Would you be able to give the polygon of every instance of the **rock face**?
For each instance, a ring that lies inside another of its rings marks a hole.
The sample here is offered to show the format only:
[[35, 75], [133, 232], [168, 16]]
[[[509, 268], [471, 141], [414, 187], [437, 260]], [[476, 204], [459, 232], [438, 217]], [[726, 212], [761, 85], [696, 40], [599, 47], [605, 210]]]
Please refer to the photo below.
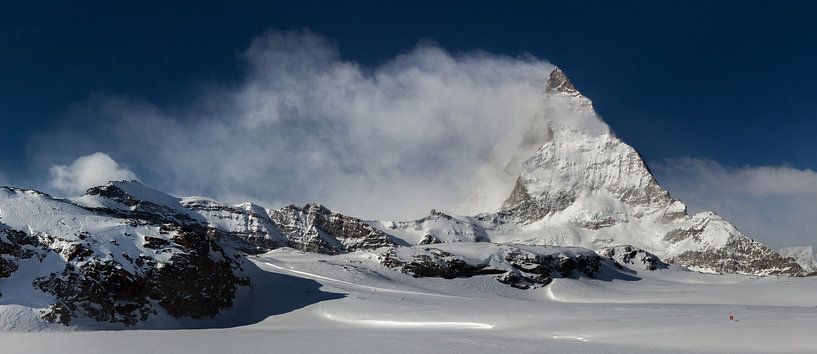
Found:
[[[30, 259], [36, 256], [41, 257], [47, 251], [47, 247], [39, 242], [38, 238], [30, 236], [23, 231], [13, 230], [4, 224], [0, 224], [0, 278], [6, 278], [19, 269], [19, 261]], [[1, 298], [3, 293], [0, 293]]]
[[[84, 208], [69, 201], [53, 199], [48, 195], [33, 191], [5, 188], [0, 193], [0, 217], [4, 223], [2, 229], [3, 268], [14, 273], [22, 267], [36, 267], [24, 273], [30, 276], [28, 285], [51, 296], [53, 303], [41, 312], [44, 320], [71, 325], [77, 318], [128, 325], [146, 320], [162, 311], [174, 316], [200, 318], [213, 316], [231, 305], [237, 288], [249, 282], [241, 273], [242, 260], [220, 246], [202, 226], [188, 222], [193, 219], [169, 210], [167, 206], [141, 200], [113, 185], [107, 188], [93, 188], [87, 196], [116, 207], [110, 208], [100, 205]], [[28, 260], [24, 266], [20, 260]], [[126, 208], [133, 208], [130, 214]]]
[[68, 325], [89, 320], [129, 326], [165, 314], [175, 317], [211, 318], [232, 305], [238, 288], [251, 285], [251, 280], [244, 272], [247, 254], [264, 252], [278, 247], [289, 246], [308, 251], [335, 254], [361, 249], [373, 249], [393, 244], [387, 235], [361, 220], [336, 213], [314, 203], [299, 209], [292, 206], [273, 211], [247, 203], [232, 206], [204, 198], [176, 198], [132, 181], [118, 182], [92, 188], [83, 196], [71, 199], [57, 199], [35, 191], [3, 187], [0, 191], [0, 278], [7, 278], [26, 267], [26, 279], [16, 279], [18, 286], [29, 287], [49, 296], [51, 303], [41, 312], [44, 320]]
[[687, 266], [720, 273], [738, 273], [758, 275], [784, 275], [801, 276], [807, 274], [800, 265], [791, 258], [784, 257], [760, 243], [741, 235], [731, 235], [723, 246], [711, 249], [685, 251], [676, 256], [669, 258], [669, 262], [687, 265]]
[[599, 251], [599, 255], [613, 259], [622, 264], [636, 265], [640, 263], [644, 269], [652, 271], [660, 269], [665, 269], [669, 267], [669, 265], [660, 260], [657, 256], [646, 251], [627, 245], [621, 246], [607, 247]]
[[592, 135], [573, 130], [559, 130], [554, 136], [553, 140], [545, 145], [531, 158], [524, 163], [522, 172], [513, 191], [502, 207], [502, 212], [509, 214], [520, 223], [525, 224], [540, 220], [546, 215], [564, 210], [584, 194], [598, 193], [608, 195], [616, 200], [633, 205], [656, 208], [666, 207], [672, 201], [668, 192], [662, 189], [649, 171], [638, 153], [632, 148], [610, 134]]
[[[434, 210], [427, 217], [407, 222], [367, 221], [335, 212], [317, 203], [269, 210], [251, 203], [231, 205], [200, 197], [176, 198], [133, 181], [122, 181], [92, 188], [79, 198], [57, 199], [36, 191], [0, 186], [0, 301], [19, 304], [36, 297], [43, 320], [70, 325], [89, 320], [128, 326], [161, 316], [202, 318], [213, 317], [232, 305], [239, 288], [253, 285], [245, 270], [246, 256], [284, 247], [331, 255], [377, 249], [382, 265], [415, 277], [457, 278], [486, 275], [515, 288], [526, 289], [547, 285], [555, 278], [593, 277], [601, 279], [634, 279], [629, 267], [658, 270], [672, 263], [704, 272], [800, 276], [814, 270], [814, 251], [787, 251], [786, 257], [743, 235], [736, 227], [710, 211], [689, 215], [686, 207], [660, 186], [637, 151], [613, 135], [595, 114], [591, 101], [579, 93], [561, 69], [555, 69], [546, 85], [543, 112], [536, 115], [515, 154], [503, 161], [502, 173], [517, 177], [515, 187], [499, 208], [473, 217], [452, 215]], [[567, 115], [569, 119], [555, 120], [553, 115]]]
[[[803, 269], [762, 244], [748, 238], [726, 221], [711, 212], [688, 215], [685, 204], [674, 199], [658, 183], [637, 151], [606, 130], [585, 129], [550, 122], [547, 140], [535, 154], [524, 162], [514, 188], [497, 214], [520, 226], [522, 235], [528, 235], [533, 231], [559, 236], [546, 236], [533, 243], [581, 246], [597, 249], [619, 245], [631, 245], [674, 263], [704, 271], [764, 275], [804, 275]], [[559, 68], [552, 73], [545, 89], [550, 99], [564, 101], [558, 113], [572, 114], [592, 120], [584, 115], [593, 108], [591, 102], [579, 93]], [[509, 238], [515, 242], [531, 243], [530, 237]]]
[[545, 286], [551, 283], [554, 278], [588, 277], [592, 278], [601, 275], [605, 279], [635, 279], [628, 274], [619, 271], [614, 262], [586, 249], [565, 247], [540, 246], [502, 245], [489, 243], [449, 244], [425, 246], [390, 248], [379, 256], [382, 265], [415, 277], [435, 277], [447, 279], [470, 277], [481, 275], [493, 275], [497, 281], [519, 289], [529, 289]]
[[207, 221], [202, 224], [217, 233], [221, 241], [226, 242], [238, 249], [251, 254], [261, 253], [275, 248], [287, 246], [289, 241], [281, 230], [280, 226], [270, 217], [270, 211], [252, 203], [247, 203], [236, 205], [231, 205], [206, 198], [195, 197], [181, 199], [181, 205], [201, 215]]
[[200, 216], [180, 206], [179, 199], [170, 196], [142, 185], [141, 183], [135, 181], [127, 182], [111, 182], [107, 185], [90, 188], [83, 197], [77, 199], [78, 204], [90, 210], [96, 210], [104, 214], [146, 223], [159, 224], [163, 223], [186, 224], [199, 224], [204, 221]]
[[393, 243], [385, 233], [373, 227], [363, 220], [333, 212], [319, 204], [308, 204], [301, 208], [292, 205], [271, 212], [271, 217], [279, 226], [289, 240], [288, 246], [310, 252], [333, 254], [391, 246]]

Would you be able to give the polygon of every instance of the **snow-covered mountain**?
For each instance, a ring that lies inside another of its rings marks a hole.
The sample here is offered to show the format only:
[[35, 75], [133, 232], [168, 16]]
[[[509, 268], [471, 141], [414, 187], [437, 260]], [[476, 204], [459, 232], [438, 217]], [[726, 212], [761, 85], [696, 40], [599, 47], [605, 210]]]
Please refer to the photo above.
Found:
[[[0, 255], [4, 269], [0, 301], [6, 304], [25, 304], [47, 321], [67, 324], [91, 320], [131, 325], [157, 314], [156, 308], [161, 307], [167, 314], [197, 318], [211, 316], [231, 305], [237, 287], [248, 281], [237, 272], [244, 260], [229, 250], [222, 248], [196, 224], [193, 215], [180, 208], [176, 209], [151, 197], [170, 197], [135, 184], [112, 184], [106, 188], [94, 189], [76, 202], [58, 199], [35, 191], [3, 187], [0, 191]], [[149, 192], [144, 200], [122, 191], [117, 185], [134, 192]]]
[[[796, 262], [743, 235], [736, 227], [711, 211], [688, 215], [685, 204], [674, 199], [658, 183], [637, 151], [613, 135], [593, 111], [592, 102], [578, 92], [562, 70], [556, 68], [546, 86], [546, 111], [534, 117], [530, 127], [547, 127], [532, 130], [540, 136], [525, 136], [524, 140], [542, 143], [536, 152], [521, 164], [514, 188], [498, 210], [471, 218], [450, 217], [447, 228], [438, 222], [433, 228], [423, 226], [428, 222], [413, 226], [415, 231], [426, 234], [423, 239], [449, 240], [457, 229], [474, 229], [483, 239], [495, 242], [548, 245], [579, 246], [599, 250], [606, 247], [629, 245], [645, 250], [667, 261], [703, 271], [763, 275], [800, 275], [804, 272]], [[566, 123], [562, 116], [570, 116]]]
[[[805, 275], [815, 263], [807, 263], [806, 251], [785, 251], [786, 257], [743, 235], [738, 229], [711, 211], [689, 215], [684, 204], [672, 198], [657, 182], [636, 150], [614, 136], [594, 112], [592, 102], [581, 94], [558, 67], [545, 85], [543, 111], [532, 118], [529, 128], [515, 152], [498, 160], [499, 172], [517, 181], [504, 202], [473, 216], [460, 216], [434, 210], [426, 217], [412, 221], [366, 221], [332, 211], [319, 204], [268, 209], [251, 203], [233, 205], [201, 197], [176, 198], [133, 181], [119, 181], [89, 189], [84, 196], [62, 199], [35, 191], [6, 187], [0, 188], [0, 328], [45, 326], [41, 321], [89, 327], [151, 324], [150, 328], [185, 327], [183, 319], [201, 321], [220, 316], [225, 309], [243, 305], [240, 294], [264, 281], [258, 278], [257, 266], [246, 257], [282, 248], [323, 255], [322, 261], [355, 253], [367, 259], [367, 272], [389, 271], [394, 276], [445, 278], [494, 277], [498, 283], [523, 290], [546, 286], [555, 278], [639, 279], [637, 273], [684, 267], [707, 272], [759, 275]], [[358, 262], [353, 258], [342, 258], [350, 264]]]
[[[364, 250], [378, 252], [381, 266], [401, 271], [409, 276], [452, 278], [495, 274], [498, 282], [521, 288], [547, 284], [554, 277], [570, 276], [574, 271], [587, 277], [599, 272], [615, 277], [617, 263], [590, 250], [539, 246], [501, 246], [487, 243], [477, 237], [466, 238], [465, 247], [404, 247], [406, 240], [385, 232], [362, 220], [334, 212], [318, 204], [267, 209], [251, 204], [230, 205], [200, 197], [176, 198], [133, 181], [120, 181], [89, 189], [84, 196], [62, 200], [37, 191], [3, 187], [0, 191], [0, 328], [44, 328], [47, 322], [91, 328], [144, 325], [150, 328], [173, 328], [198, 325], [235, 305], [237, 294], [263, 280], [255, 278], [254, 264], [245, 257], [283, 247], [330, 256]], [[434, 217], [450, 221], [443, 213]]]

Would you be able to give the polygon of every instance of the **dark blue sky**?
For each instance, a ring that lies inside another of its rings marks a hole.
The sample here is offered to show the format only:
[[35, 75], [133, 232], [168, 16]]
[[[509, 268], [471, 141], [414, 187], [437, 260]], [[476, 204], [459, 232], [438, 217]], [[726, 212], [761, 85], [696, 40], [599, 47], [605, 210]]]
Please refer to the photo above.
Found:
[[682, 156], [706, 157], [731, 166], [789, 163], [795, 167], [817, 169], [817, 138], [817, 5], [813, 2], [695, 1], [622, 3], [585, 1], [543, 2], [412, 1], [399, 5], [382, 5], [378, 2], [221, 2], [134, 2], [114, 4], [107, 2], [52, 2], [48, 4], [9, 0], [0, 5], [0, 117], [5, 133], [0, 142], [0, 170], [8, 176], [27, 169], [27, 145], [32, 134], [59, 121], [74, 104], [84, 102], [94, 93], [126, 94], [163, 105], [181, 104], [195, 96], [202, 85], [236, 82], [243, 74], [238, 56], [255, 37], [270, 29], [308, 29], [336, 41], [344, 59], [374, 66], [414, 47], [419, 40], [431, 39], [451, 51], [481, 50], [514, 56], [528, 52], [562, 67], [583, 93], [593, 99], [600, 114], [624, 140], [636, 147], [650, 161]]

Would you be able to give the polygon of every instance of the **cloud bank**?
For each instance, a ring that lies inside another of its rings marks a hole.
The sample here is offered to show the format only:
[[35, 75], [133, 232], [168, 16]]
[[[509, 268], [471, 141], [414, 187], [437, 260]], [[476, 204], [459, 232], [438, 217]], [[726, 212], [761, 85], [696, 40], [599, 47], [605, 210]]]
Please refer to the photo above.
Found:
[[[35, 154], [45, 165], [97, 151], [106, 151], [132, 166], [147, 184], [181, 195], [201, 194], [233, 202], [249, 200], [269, 206], [317, 201], [347, 213], [369, 218], [410, 218], [424, 215], [432, 208], [452, 208], [474, 189], [509, 188], [512, 181], [475, 182], [474, 174], [499, 151], [510, 151], [537, 112], [542, 112], [545, 84], [553, 65], [530, 56], [508, 57], [479, 52], [451, 53], [432, 45], [422, 45], [371, 69], [342, 59], [336, 47], [326, 39], [308, 32], [271, 32], [254, 40], [241, 58], [245, 77], [233, 85], [213, 85], [189, 103], [161, 107], [137, 98], [122, 96], [97, 96], [73, 109], [63, 126], [41, 136]], [[586, 118], [567, 115], [560, 117], [564, 124]]]
[[817, 216], [814, 211], [817, 204], [817, 172], [808, 169], [802, 170], [788, 166], [726, 167], [714, 161], [705, 159], [682, 158], [664, 161], [652, 166], [659, 180], [675, 197], [685, 201], [691, 209], [696, 211], [711, 210], [715, 211], [737, 226], [746, 234], [775, 248], [790, 246], [808, 246], [817, 247]]
[[103, 185], [109, 181], [116, 180], [138, 180], [136, 174], [114, 161], [109, 155], [99, 152], [81, 157], [69, 165], [55, 165], [50, 168], [51, 179], [49, 183], [52, 187], [61, 192], [72, 195], [84, 193], [88, 188], [95, 186]]

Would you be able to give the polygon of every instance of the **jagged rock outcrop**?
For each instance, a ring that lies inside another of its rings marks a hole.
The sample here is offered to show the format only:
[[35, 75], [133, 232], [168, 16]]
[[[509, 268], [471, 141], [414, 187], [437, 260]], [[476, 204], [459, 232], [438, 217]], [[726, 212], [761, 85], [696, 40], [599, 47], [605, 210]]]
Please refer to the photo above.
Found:
[[170, 206], [139, 198], [125, 190], [128, 186], [108, 185], [114, 188], [93, 188], [82, 202], [97, 203], [86, 208], [71, 201], [56, 199], [39, 192], [7, 188], [0, 191], [0, 218], [4, 223], [0, 244], [4, 268], [12, 272], [19, 271], [21, 259], [28, 259], [24, 267], [35, 267], [24, 273], [32, 278], [17, 280], [19, 286], [31, 286], [51, 296], [54, 302], [42, 312], [43, 319], [67, 325], [83, 319], [128, 325], [146, 320], [162, 311], [177, 317], [212, 317], [231, 305], [237, 288], [249, 284], [241, 269], [243, 258], [221, 247], [204, 226], [192, 222], [193, 217]]
[[289, 241], [288, 246], [306, 251], [329, 254], [335, 254], [360, 250], [374, 249], [394, 245], [386, 233], [373, 227], [363, 220], [333, 212], [319, 204], [308, 204], [301, 208], [291, 205], [287, 207], [270, 211], [270, 217], [275, 221]]
[[551, 95], [559, 93], [571, 95], [578, 95], [579, 93], [571, 81], [567, 76], [562, 69], [556, 67], [550, 74], [548, 81], [546, 83], [546, 94]]
[[83, 197], [76, 199], [78, 204], [90, 210], [99, 212], [116, 217], [152, 224], [172, 223], [177, 224], [201, 224], [203, 219], [189, 210], [179, 206], [179, 199], [147, 187], [136, 181], [120, 181], [101, 186], [93, 187], [88, 190]]
[[276, 210], [266, 209], [251, 203], [232, 205], [201, 197], [176, 198], [132, 181], [128, 182], [113, 182], [105, 186], [91, 188], [85, 196], [72, 200], [77, 204], [89, 210], [148, 224], [173, 224], [206, 229], [213, 238], [248, 253], [260, 253], [286, 246], [317, 253], [336, 254], [358, 250], [373, 249], [394, 244], [385, 233], [362, 220], [334, 212], [319, 204], [308, 204], [301, 208], [292, 205]]
[[466, 246], [455, 244], [437, 244], [433, 246], [423, 246], [390, 248], [379, 256], [380, 263], [387, 267], [398, 270], [414, 277], [435, 277], [448, 279], [472, 277], [482, 275], [493, 275], [498, 282], [520, 289], [529, 289], [548, 285], [556, 278], [565, 278], [581, 276], [592, 278], [604, 271], [606, 279], [620, 278], [625, 279], [634, 279], [625, 272], [618, 272], [614, 262], [586, 249], [563, 247], [502, 245], [487, 243], [475, 243]]
[[14, 230], [4, 224], [0, 224], [0, 278], [6, 278], [19, 269], [19, 264], [20, 260], [30, 259], [36, 256], [41, 258], [47, 250], [46, 246], [40, 243], [36, 237], [33, 237], [22, 231]]
[[660, 269], [665, 269], [669, 267], [669, 264], [663, 262], [660, 258], [653, 254], [644, 250], [628, 245], [623, 245], [621, 246], [616, 246], [603, 248], [598, 253], [602, 256], [613, 259], [622, 264], [627, 265], [636, 265], [640, 263], [644, 269], [652, 271]]
[[470, 277], [478, 275], [504, 273], [498, 270], [488, 269], [488, 264], [471, 264], [462, 258], [445, 251], [434, 248], [423, 248], [423, 254], [416, 254], [412, 255], [410, 260], [401, 260], [393, 248], [390, 251], [381, 255], [381, 263], [386, 266], [392, 268], [399, 268], [403, 273], [411, 275], [415, 277], [437, 277], [446, 279], [450, 279], [462, 277]]
[[[616, 137], [608, 130], [583, 129], [578, 127], [592, 124], [580, 122], [569, 125], [552, 122], [546, 141], [533, 156], [524, 162], [514, 188], [498, 212], [501, 217], [511, 219], [524, 230], [553, 230], [539, 242], [600, 248], [608, 244], [630, 244], [670, 262], [705, 271], [763, 275], [801, 275], [806, 274], [799, 265], [786, 259], [764, 245], [748, 238], [726, 221], [711, 212], [689, 215], [683, 203], [674, 199], [658, 183], [637, 151]], [[553, 114], [572, 114], [578, 119], [600, 122], [594, 112], [590, 118], [586, 113], [593, 111], [592, 103], [578, 92], [563, 71], [556, 68], [546, 86], [548, 99], [561, 104], [562, 110], [552, 109]], [[530, 237], [510, 240], [529, 243]]]
[[280, 247], [288, 246], [289, 241], [282, 231], [279, 225], [272, 219], [268, 210], [251, 203], [245, 203], [237, 205], [231, 205], [206, 198], [195, 197], [181, 199], [181, 205], [201, 215], [206, 221], [206, 225], [222, 242], [226, 242], [238, 249], [251, 254], [262, 253]]
[[0, 278], [6, 278], [27, 267], [28, 280], [16, 280], [52, 297], [53, 304], [41, 310], [43, 319], [64, 325], [90, 320], [130, 326], [164, 313], [176, 317], [209, 318], [232, 306], [238, 288], [251, 285], [251, 280], [244, 272], [246, 254], [260, 253], [279, 247], [288, 246], [308, 251], [333, 254], [394, 245], [388, 235], [359, 219], [333, 212], [317, 204], [309, 204], [302, 208], [292, 206], [272, 211], [249, 203], [229, 205], [204, 198], [176, 198], [133, 181], [122, 181], [92, 188], [83, 196], [69, 199], [56, 199], [41, 192], [3, 187], [0, 191]]
[[784, 257], [760, 243], [741, 235], [730, 236], [723, 246], [709, 249], [684, 251], [676, 256], [671, 257], [667, 261], [710, 272], [747, 274], [764, 276], [771, 275], [803, 276], [807, 274], [799, 264], [790, 258]]

